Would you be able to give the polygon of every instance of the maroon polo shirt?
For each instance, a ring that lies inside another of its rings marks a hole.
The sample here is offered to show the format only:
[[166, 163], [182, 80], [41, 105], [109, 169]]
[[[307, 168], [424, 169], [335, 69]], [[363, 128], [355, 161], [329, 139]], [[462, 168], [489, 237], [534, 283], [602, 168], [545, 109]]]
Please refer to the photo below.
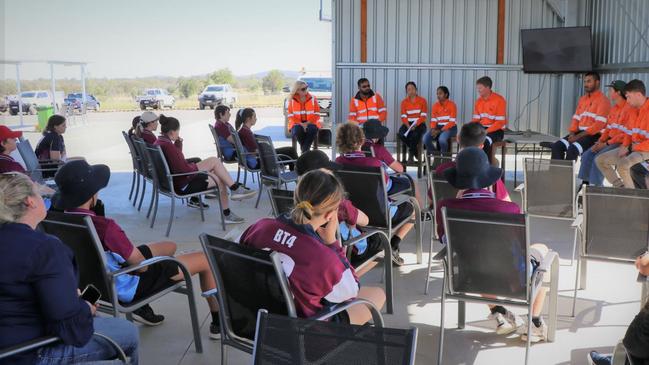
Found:
[[75, 209], [66, 210], [64, 213], [86, 215], [90, 216], [98, 236], [105, 251], [110, 251], [119, 255], [126, 260], [130, 257], [135, 247], [128, 238], [125, 233], [121, 228], [114, 220], [104, 217], [96, 215], [93, 211], [79, 208], [73, 208]]
[[[165, 136], [160, 136], [154, 144], [160, 146], [166, 159], [172, 174], [185, 173], [198, 171], [196, 164], [187, 162], [181, 148], [173, 144], [169, 138]], [[174, 187], [178, 192], [189, 183], [196, 175], [187, 175], [185, 176], [178, 176], [173, 178]]]
[[145, 142], [151, 145], [155, 144], [155, 143], [157, 140], [156, 136], [151, 131], [144, 129], [141, 133], [140, 135], [142, 139]]
[[231, 132], [230, 131], [232, 127], [227, 123], [216, 121], [214, 127], [217, 133], [217, 135], [226, 139], [231, 136]]
[[494, 193], [486, 189], [469, 189], [464, 191], [461, 198], [443, 199], [437, 203], [436, 212], [437, 235], [441, 238], [445, 235], [441, 210], [444, 207], [455, 209], [489, 212], [493, 212], [519, 214], [520, 210], [519, 206], [513, 202], [509, 202], [498, 199]]
[[[353, 151], [355, 152], [341, 154], [336, 158], [336, 162], [343, 165], [347, 165], [369, 167], [383, 167], [384, 165], [379, 159], [374, 157], [368, 156], [362, 151]], [[388, 181], [389, 177], [386, 173], [385, 178], [386, 182]]]
[[256, 152], [257, 150], [257, 145], [254, 136], [253, 132], [246, 126], [244, 125], [239, 129], [238, 134], [243, 145], [249, 153], [250, 152]]
[[366, 140], [364, 147], [373, 149], [375, 158], [383, 162], [386, 166], [390, 166], [395, 160], [389, 151], [382, 145], [375, 143], [371, 140]]
[[357, 222], [359, 211], [350, 201], [346, 199], [342, 199], [339, 206], [338, 211], [338, 221], [347, 223], [350, 226], [355, 226]]
[[26, 172], [22, 165], [15, 161], [11, 156], [1, 153], [0, 154], [0, 173], [18, 172], [21, 173], [26, 174]]

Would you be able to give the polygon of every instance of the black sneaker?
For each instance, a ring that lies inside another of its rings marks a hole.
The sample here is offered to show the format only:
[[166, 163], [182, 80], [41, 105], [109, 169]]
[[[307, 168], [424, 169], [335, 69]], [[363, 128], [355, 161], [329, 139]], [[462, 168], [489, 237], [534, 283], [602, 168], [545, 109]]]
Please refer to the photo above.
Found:
[[397, 266], [403, 266], [405, 263], [404, 259], [399, 255], [399, 250], [392, 250], [392, 262]]
[[216, 340], [221, 338], [220, 329], [220, 324], [215, 322], [212, 322], [210, 325], [209, 336], [210, 339], [212, 339]]
[[155, 326], [159, 325], [163, 322], [165, 318], [163, 315], [155, 314], [152, 309], [148, 304], [132, 312], [133, 318], [136, 321], [149, 326]]
[[187, 206], [193, 208], [200, 209], [200, 205], [202, 204], [203, 209], [208, 209], [209, 207], [209, 205], [205, 203], [201, 203], [200, 201], [197, 197], [194, 197], [190, 198], [187, 204]]

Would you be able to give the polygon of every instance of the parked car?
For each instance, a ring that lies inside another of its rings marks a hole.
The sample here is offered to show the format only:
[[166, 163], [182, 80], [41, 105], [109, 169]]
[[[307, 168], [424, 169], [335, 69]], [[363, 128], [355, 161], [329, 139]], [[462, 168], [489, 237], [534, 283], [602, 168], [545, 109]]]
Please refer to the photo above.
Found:
[[6, 96], [1, 99], [0, 100], [0, 113], [3, 113], [7, 111], [9, 102], [8, 96]]
[[[333, 79], [329, 76], [310, 76], [305, 75], [298, 77], [298, 80], [307, 83], [309, 93], [317, 98], [320, 109], [321, 119], [323, 128], [331, 128], [330, 118], [329, 116], [332, 103], [332, 85]], [[288, 129], [288, 96], [284, 101], [283, 109], [285, 120], [284, 124], [285, 134], [287, 138], [291, 137], [290, 132]], [[285, 92], [290, 92], [290, 87], [286, 86], [283, 90]]]
[[212, 84], [214, 85], [209, 85], [198, 95], [199, 109], [203, 110], [206, 106], [214, 109], [218, 105], [226, 105], [232, 108], [236, 102], [238, 95], [229, 84]]
[[[57, 111], [64, 102], [64, 93], [58, 90], [54, 96], [49, 90], [37, 90], [35, 91], [26, 91], [21, 93], [20, 96], [22, 100], [22, 109], [23, 113], [35, 114], [38, 107], [47, 106], [55, 106]], [[10, 115], [17, 115], [19, 111], [19, 99], [17, 98], [10, 101], [9, 105]]]
[[[71, 93], [66, 96], [65, 103], [71, 110], [82, 110], [83, 97], [83, 93]], [[94, 95], [90, 94], [86, 94], [86, 110], [91, 110], [98, 111], [100, 108], [100, 102]]]
[[153, 88], [149, 89], [146, 89], [143, 96], [139, 96], [136, 100], [139, 104], [141, 110], [144, 110], [148, 108], [158, 109], [162, 109], [166, 107], [173, 109], [175, 106], [175, 98], [166, 91], [168, 90], [157, 88]]

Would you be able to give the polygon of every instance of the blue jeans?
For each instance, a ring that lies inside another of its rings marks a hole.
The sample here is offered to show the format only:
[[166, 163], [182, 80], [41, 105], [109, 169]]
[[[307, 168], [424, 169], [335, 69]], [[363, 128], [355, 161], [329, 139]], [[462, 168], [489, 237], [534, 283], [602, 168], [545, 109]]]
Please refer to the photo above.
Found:
[[582, 154], [581, 159], [581, 163], [579, 171], [578, 176], [582, 181], [587, 181], [590, 185], [597, 186], [603, 186], [604, 177], [602, 173], [597, 166], [595, 162], [595, 158], [599, 155], [605, 152], [618, 148], [621, 144], [615, 144], [613, 145], [608, 145], [596, 153], [589, 149]]
[[[442, 132], [434, 139], [431, 134], [432, 129], [425, 134], [423, 139], [426, 150], [430, 153], [438, 150], [443, 153], [449, 152], [449, 140], [457, 135], [457, 126], [453, 126], [453, 127], [447, 130]], [[437, 142], [439, 148], [435, 148], [433, 142]]]
[[317, 135], [319, 130], [317, 126], [309, 123], [307, 126], [306, 130], [299, 124], [294, 125], [291, 131], [292, 136], [296, 139], [300, 146], [301, 154], [311, 149], [311, 147]]
[[[36, 364], [41, 365], [66, 364], [72, 363], [108, 360], [116, 358], [117, 354], [113, 347], [103, 339], [94, 335], [89, 342], [84, 346], [79, 348], [69, 345], [61, 344], [45, 347], [37, 350]], [[123, 319], [116, 318], [94, 317], [94, 328], [95, 332], [108, 336], [119, 345], [131, 360], [131, 364], [138, 365], [138, 349], [139, 335], [137, 327], [133, 324]]]

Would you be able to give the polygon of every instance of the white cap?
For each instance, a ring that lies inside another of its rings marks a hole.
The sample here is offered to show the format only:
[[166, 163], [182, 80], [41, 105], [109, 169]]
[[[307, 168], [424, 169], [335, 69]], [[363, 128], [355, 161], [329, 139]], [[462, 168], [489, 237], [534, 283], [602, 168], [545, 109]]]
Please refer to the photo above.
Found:
[[152, 122], [159, 120], [159, 116], [153, 112], [149, 111], [145, 111], [141, 116], [140, 118], [141, 122], [146, 124]]

